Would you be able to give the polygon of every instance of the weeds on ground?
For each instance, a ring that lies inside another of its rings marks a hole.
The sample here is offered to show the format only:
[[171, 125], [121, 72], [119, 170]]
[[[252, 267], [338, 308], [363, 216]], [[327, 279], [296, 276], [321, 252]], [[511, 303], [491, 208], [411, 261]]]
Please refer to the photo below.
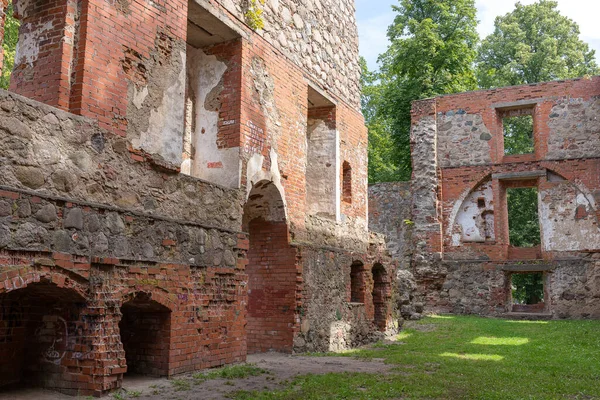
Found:
[[193, 377], [196, 382], [199, 383], [212, 379], [242, 379], [268, 373], [268, 371], [257, 367], [251, 364], [242, 364], [238, 365], [229, 366], [201, 373], [194, 374]]

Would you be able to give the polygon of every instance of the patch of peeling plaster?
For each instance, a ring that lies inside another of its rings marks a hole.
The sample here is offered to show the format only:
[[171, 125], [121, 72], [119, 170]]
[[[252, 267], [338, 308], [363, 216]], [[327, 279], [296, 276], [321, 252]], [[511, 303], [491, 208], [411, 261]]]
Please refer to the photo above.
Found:
[[[132, 139], [132, 145], [134, 148], [141, 149], [151, 154], [159, 155], [166, 161], [175, 165], [180, 165], [182, 161], [183, 144], [182, 144], [184, 112], [183, 102], [186, 77], [185, 71], [186, 59], [186, 53], [180, 50], [181, 64], [181, 69], [176, 80], [166, 89], [162, 97], [162, 101], [158, 107], [151, 110], [147, 132], [141, 132], [139, 138]], [[140, 92], [136, 90], [138, 102], [135, 106], [141, 108], [143, 101], [139, 102], [141, 98], [140, 95], [144, 90]]]
[[15, 65], [26, 64], [33, 68], [33, 63], [39, 58], [40, 44], [46, 40], [43, 34], [53, 29], [53, 21], [51, 20], [36, 28], [32, 23], [27, 23], [25, 29], [21, 28], [18, 42], [16, 47], [15, 60]]
[[[568, 182], [563, 182], [555, 185], [549, 189], [545, 189], [539, 193], [540, 203], [540, 217], [541, 233], [544, 250], [549, 251], [576, 251], [600, 248], [600, 230], [596, 216], [596, 211], [594, 206], [584, 194], [574, 185]], [[582, 212], [581, 216], [577, 216], [578, 210]]]

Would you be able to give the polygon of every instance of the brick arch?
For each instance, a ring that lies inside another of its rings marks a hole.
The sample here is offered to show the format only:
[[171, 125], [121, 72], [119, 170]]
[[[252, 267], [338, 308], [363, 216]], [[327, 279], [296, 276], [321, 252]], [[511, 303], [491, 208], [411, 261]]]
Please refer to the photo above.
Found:
[[178, 328], [172, 324], [174, 306], [165, 294], [152, 290], [133, 290], [125, 293], [121, 298], [120, 316], [118, 316], [119, 333], [126, 361], [127, 371], [138, 374], [159, 377], [169, 375], [170, 367], [170, 357], [172, 346], [173, 332]]
[[28, 266], [0, 274], [0, 295], [9, 292], [25, 288], [29, 285], [41, 282], [44, 283], [50, 283], [60, 288], [71, 289], [75, 292], [85, 301], [88, 297], [89, 282], [78, 275], [59, 267], [55, 267], [51, 268], [39, 266]]
[[290, 237], [284, 201], [280, 191], [273, 181], [263, 180], [255, 184], [250, 192], [248, 200], [244, 208], [243, 229], [249, 233], [248, 263], [246, 269], [248, 280], [248, 298], [246, 331], [247, 335], [247, 346], [249, 354], [271, 351], [292, 352], [294, 335], [297, 330], [297, 294], [299, 290], [296, 277], [300, 273], [297, 265], [296, 250], [290, 244]]
[[243, 228], [246, 232], [250, 222], [255, 219], [261, 218], [267, 221], [278, 222], [287, 221], [287, 211], [282, 193], [274, 182], [270, 180], [262, 180], [253, 185], [245, 205], [243, 213]]
[[172, 301], [169, 297], [168, 293], [165, 292], [156, 288], [143, 288], [141, 289], [135, 289], [123, 290], [119, 293], [119, 297], [121, 302], [121, 306], [135, 299], [138, 295], [143, 294], [147, 295], [149, 300], [157, 303], [169, 310], [171, 312], [176, 311], [177, 307], [176, 303]]
[[[64, 372], [76, 362], [79, 367], [92, 367], [95, 351], [94, 346], [85, 333], [86, 323], [82, 317], [85, 313], [87, 296], [82, 284], [73, 280], [61, 272], [51, 271], [44, 273], [28, 268], [21, 268], [12, 279], [12, 288], [0, 290], [0, 342], [0, 387], [18, 383], [54, 390], [65, 391], [63, 384]], [[77, 391], [85, 389], [85, 381], [72, 379], [71, 386], [67, 386]], [[73, 375], [90, 375], [91, 368], [86, 372], [78, 372]], [[1, 275], [11, 274], [14, 270]]]

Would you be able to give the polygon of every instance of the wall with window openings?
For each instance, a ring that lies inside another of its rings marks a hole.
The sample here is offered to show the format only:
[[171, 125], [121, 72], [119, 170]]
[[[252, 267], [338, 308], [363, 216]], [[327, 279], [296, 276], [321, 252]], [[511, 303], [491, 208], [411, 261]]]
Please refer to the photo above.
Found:
[[[533, 314], [550, 318], [600, 318], [599, 285], [600, 265], [597, 255], [600, 250], [600, 172], [600, 76], [566, 81], [552, 82], [451, 95], [418, 101], [413, 104], [411, 137], [413, 162], [411, 229], [412, 243], [412, 264], [422, 300], [428, 309], [437, 311], [484, 314]], [[379, 212], [371, 212], [373, 226], [384, 226], [377, 219]], [[377, 197], [376, 207], [381, 207], [382, 198]]]

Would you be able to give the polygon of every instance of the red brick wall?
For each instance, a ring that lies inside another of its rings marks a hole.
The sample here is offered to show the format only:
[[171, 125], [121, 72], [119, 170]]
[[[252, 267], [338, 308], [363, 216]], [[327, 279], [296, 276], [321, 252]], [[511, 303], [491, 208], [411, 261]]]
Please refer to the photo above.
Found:
[[14, 1], [17, 18], [21, 20], [19, 35], [20, 39], [26, 36], [38, 46], [37, 53], [27, 46], [22, 46], [23, 52], [30, 56], [26, 59], [16, 59], [10, 85], [10, 90], [22, 95], [65, 110], [69, 109], [71, 82], [71, 69], [73, 60], [75, 36], [77, 29], [75, 18], [78, 12], [76, 2], [68, 0], [33, 1], [24, 9], [25, 2], [21, 0]]
[[296, 293], [296, 250], [289, 245], [288, 230], [285, 222], [268, 222], [262, 219], [256, 219], [250, 222], [250, 248], [248, 254], [248, 264], [246, 269], [248, 277], [248, 301], [247, 322], [248, 354], [270, 351], [291, 352], [293, 347], [293, 340], [295, 331]]

